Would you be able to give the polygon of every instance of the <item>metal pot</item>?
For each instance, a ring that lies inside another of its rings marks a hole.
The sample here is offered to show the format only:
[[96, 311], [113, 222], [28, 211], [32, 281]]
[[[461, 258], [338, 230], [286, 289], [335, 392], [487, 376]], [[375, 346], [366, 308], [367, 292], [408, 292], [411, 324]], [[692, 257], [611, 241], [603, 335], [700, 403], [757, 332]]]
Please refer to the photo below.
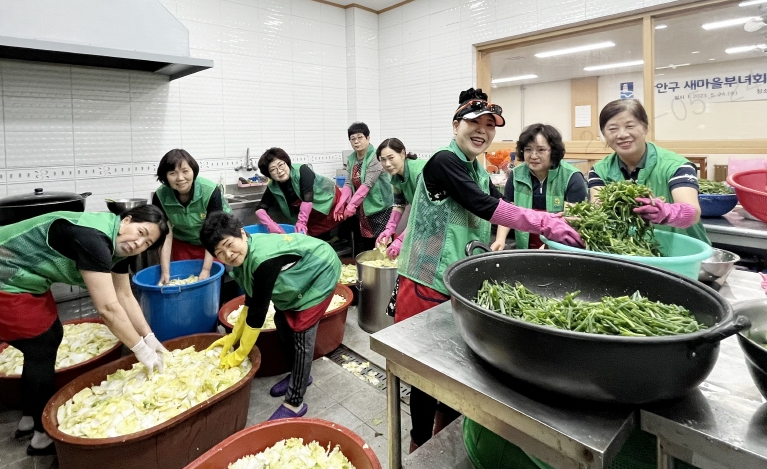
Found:
[[41, 188], [36, 188], [33, 193], [29, 193], [7, 197], [0, 199], [0, 225], [7, 225], [48, 213], [58, 211], [84, 212], [85, 208], [85, 199], [92, 194], [88, 192], [80, 194], [65, 192], [46, 192]]
[[[487, 362], [510, 375], [544, 389], [581, 399], [633, 404], [642, 404], [682, 396], [703, 381], [711, 371], [718, 356], [719, 341], [749, 326], [748, 318], [735, 316], [729, 303], [714, 290], [693, 280], [665, 270], [630, 261], [603, 256], [553, 251], [523, 250], [488, 253], [466, 258], [451, 265], [443, 276], [450, 294], [457, 327], [469, 347]], [[616, 296], [629, 295], [637, 291], [655, 301], [678, 304], [687, 308], [709, 328], [695, 333], [661, 337], [627, 337], [573, 332], [537, 325], [498, 314], [480, 307], [471, 300], [486, 279], [513, 283], [518, 280], [534, 292], [551, 297], [561, 297], [567, 292], [580, 291], [579, 299], [594, 301], [606, 295]]]
[[381, 252], [377, 250], [361, 252], [356, 258], [356, 263], [358, 271], [359, 302], [357, 307], [359, 327], [369, 333], [374, 333], [393, 324], [393, 318], [385, 313], [394, 288], [397, 276], [397, 267], [377, 267], [363, 263], [367, 261], [379, 260], [383, 258]]

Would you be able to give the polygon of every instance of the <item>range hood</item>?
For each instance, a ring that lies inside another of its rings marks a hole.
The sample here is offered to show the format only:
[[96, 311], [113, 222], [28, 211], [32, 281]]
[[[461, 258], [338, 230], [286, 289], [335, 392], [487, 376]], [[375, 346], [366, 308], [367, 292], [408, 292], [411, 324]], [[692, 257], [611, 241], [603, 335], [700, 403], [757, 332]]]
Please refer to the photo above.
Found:
[[214, 61], [189, 57], [189, 33], [185, 26], [179, 21], [157, 0], [0, 0], [0, 58], [147, 71], [169, 76], [171, 80], [213, 67]]

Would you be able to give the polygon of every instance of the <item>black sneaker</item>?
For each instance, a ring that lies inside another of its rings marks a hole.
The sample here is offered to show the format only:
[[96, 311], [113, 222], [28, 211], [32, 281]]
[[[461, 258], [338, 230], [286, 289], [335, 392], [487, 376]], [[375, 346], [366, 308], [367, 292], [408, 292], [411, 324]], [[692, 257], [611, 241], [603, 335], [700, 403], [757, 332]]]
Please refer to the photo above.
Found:
[[26, 452], [28, 456], [45, 456], [56, 455], [55, 443], [52, 442], [47, 446], [43, 448], [34, 448], [31, 444], [27, 447]]

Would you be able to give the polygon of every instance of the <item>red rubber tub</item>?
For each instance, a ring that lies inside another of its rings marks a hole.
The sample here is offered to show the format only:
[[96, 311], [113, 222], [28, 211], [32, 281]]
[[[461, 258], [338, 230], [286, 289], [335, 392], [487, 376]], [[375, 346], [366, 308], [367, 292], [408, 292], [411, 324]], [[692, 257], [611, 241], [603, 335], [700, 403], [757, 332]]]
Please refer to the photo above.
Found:
[[[342, 343], [348, 309], [353, 295], [351, 290], [343, 284], [337, 284], [335, 289], [334, 294], [342, 296], [346, 299], [346, 303], [340, 307], [327, 311], [319, 323], [314, 352], [314, 359], [324, 356], [336, 349]], [[276, 329], [263, 329], [257, 340], [256, 345], [261, 352], [262, 359], [261, 364], [256, 376], [260, 377], [273, 376], [290, 371], [281, 350]], [[220, 309], [218, 315], [219, 321], [227, 332], [231, 332], [233, 325], [226, 320], [227, 315], [244, 304], [245, 295], [241, 295], [224, 304]]]
[[231, 436], [208, 451], [186, 467], [186, 469], [225, 469], [230, 464], [245, 456], [258, 453], [284, 439], [295, 437], [302, 438], [304, 445], [315, 440], [325, 448], [339, 445], [341, 451], [356, 469], [381, 469], [381, 465], [373, 450], [364, 441], [361, 437], [347, 428], [335, 423], [319, 419], [303, 418], [290, 418], [273, 421], [269, 421], [250, 427]]
[[[120, 369], [129, 369], [138, 360], [131, 355], [95, 369], [76, 378], [56, 393], [46, 405], [42, 417], [45, 430], [55, 442], [60, 469], [76, 469], [108, 467], [112, 469], [180, 469], [229, 436], [244, 428], [247, 418], [252, 380], [260, 364], [261, 357], [258, 348], [254, 347], [249, 356], [253, 365], [249, 373], [233, 386], [161, 424], [143, 431], [117, 437], [96, 439], [76, 437], [58, 431], [57, 409], [78, 392], [87, 387], [101, 383], [110, 374]], [[222, 335], [213, 333], [203, 333], [172, 339], [162, 343], [170, 350], [192, 346], [197, 350], [203, 350]]]
[[[55, 389], [58, 390], [77, 377], [91, 370], [120, 358], [122, 351], [122, 343], [118, 341], [113, 347], [90, 359], [78, 364], [56, 370], [55, 375]], [[21, 375], [9, 375], [0, 373], [0, 403], [10, 407], [21, 407]], [[104, 323], [100, 318], [88, 318], [82, 319], [72, 320], [64, 322], [63, 325], [67, 325], [85, 323]], [[0, 343], [0, 353], [8, 347], [8, 343]]]

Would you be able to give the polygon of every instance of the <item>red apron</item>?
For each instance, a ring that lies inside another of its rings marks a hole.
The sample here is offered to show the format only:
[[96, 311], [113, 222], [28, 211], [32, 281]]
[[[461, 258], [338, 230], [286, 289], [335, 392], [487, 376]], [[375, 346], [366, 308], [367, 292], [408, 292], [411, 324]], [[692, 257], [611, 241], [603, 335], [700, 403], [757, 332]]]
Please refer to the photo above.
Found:
[[194, 245], [174, 238], [172, 242], [171, 259], [172, 261], [187, 260], [204, 259], [205, 255], [205, 248], [201, 245]]
[[[340, 190], [336, 185], [335, 190], [335, 195], [333, 203], [327, 215], [313, 209], [310, 213], [309, 219], [307, 223], [307, 234], [310, 236], [317, 236], [329, 231], [341, 223], [341, 220], [336, 221], [333, 216], [333, 212], [340, 195]], [[291, 206], [299, 207], [302, 202], [299, 198]]]
[[288, 311], [283, 311], [289, 326], [294, 332], [301, 332], [310, 328], [323, 317], [333, 298], [333, 292], [328, 297], [319, 304], [301, 311], [296, 311], [292, 310]]
[[395, 312], [395, 323], [403, 321], [424, 311], [440, 304], [450, 299], [450, 297], [445, 295], [440, 292], [433, 289], [417, 283], [406, 277], [399, 275], [399, 289], [397, 294]]
[[10, 341], [35, 337], [47, 331], [53, 324], [58, 316], [58, 310], [52, 292], [49, 290], [41, 295], [34, 295], [30, 293], [8, 293], [0, 291], [0, 341]]

